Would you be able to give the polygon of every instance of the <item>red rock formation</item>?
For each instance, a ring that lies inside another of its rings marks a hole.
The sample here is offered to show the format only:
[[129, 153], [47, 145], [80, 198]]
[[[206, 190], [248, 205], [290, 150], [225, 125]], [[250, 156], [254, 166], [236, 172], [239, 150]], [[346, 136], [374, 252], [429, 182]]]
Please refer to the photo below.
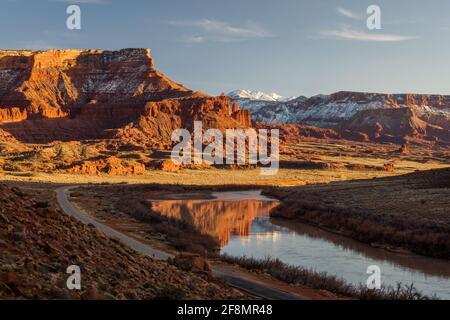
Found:
[[232, 111], [233, 113], [239, 111], [240, 109], [240, 108], [237, 102], [234, 102], [232, 106]]
[[250, 111], [246, 110], [239, 110], [235, 112], [234, 111], [232, 115], [234, 119], [245, 127], [251, 127], [252, 125], [252, 123]]
[[92, 161], [85, 161], [80, 164], [75, 165], [68, 170], [68, 172], [76, 174], [99, 175], [97, 174], [120, 175], [128, 175], [141, 174], [145, 172], [145, 165], [134, 161], [127, 161], [119, 159], [115, 157], [110, 157], [104, 160]]
[[310, 126], [295, 124], [284, 124], [262, 123], [256, 123], [256, 127], [259, 129], [280, 129], [280, 138], [282, 142], [293, 144], [302, 142], [303, 139], [307, 137], [309, 138], [324, 139], [339, 139], [342, 137], [337, 132], [331, 129], [326, 129]]
[[0, 130], [0, 141], [13, 142], [17, 142], [17, 140], [9, 133], [1, 129]]
[[180, 165], [176, 165], [173, 161], [169, 160], [163, 160], [158, 163], [156, 168], [163, 171], [168, 172], [179, 172], [180, 170]]
[[386, 141], [392, 140], [391, 142], [403, 143], [403, 137], [422, 137], [427, 136], [427, 132], [431, 126], [419, 118], [416, 114], [413, 109], [407, 108], [393, 108], [389, 109], [364, 110], [359, 112], [352, 118], [341, 126], [351, 131], [362, 132], [367, 133], [370, 139]]
[[339, 91], [341, 92], [334, 93], [329, 96], [332, 101], [341, 101], [361, 103], [365, 103], [373, 101], [380, 101], [385, 103], [386, 105], [397, 106], [397, 107], [401, 105], [410, 107], [413, 106], [431, 106], [440, 109], [450, 108], [450, 96], [440, 95], [411, 94], [391, 94], [375, 93], [359, 92]]
[[192, 127], [194, 120], [203, 120], [205, 126], [224, 127], [244, 127], [251, 126], [250, 115], [239, 110], [232, 111], [228, 97], [210, 97], [202, 93], [193, 91], [171, 80], [155, 69], [149, 49], [124, 49], [119, 51], [85, 50], [51, 50], [42, 52], [26, 51], [0, 51], [0, 122], [3, 129], [24, 142], [46, 142], [54, 140], [68, 140], [118, 138], [127, 137], [132, 140], [158, 140], [162, 134], [165, 139], [170, 138], [169, 131], [182, 127]]
[[398, 151], [401, 154], [406, 155], [410, 154], [410, 150], [408, 144], [404, 143]]
[[0, 108], [0, 121], [3, 122], [13, 122], [25, 120], [27, 118], [27, 114], [26, 111], [16, 107], [11, 107], [13, 108]]

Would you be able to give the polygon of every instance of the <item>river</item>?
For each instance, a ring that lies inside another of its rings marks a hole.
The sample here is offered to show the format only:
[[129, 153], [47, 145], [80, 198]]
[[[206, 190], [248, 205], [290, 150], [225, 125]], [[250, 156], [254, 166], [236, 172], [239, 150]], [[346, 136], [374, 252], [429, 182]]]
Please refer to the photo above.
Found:
[[443, 299], [450, 299], [450, 261], [429, 258], [410, 254], [394, 253], [380, 249], [313, 227], [301, 223], [269, 217], [269, 211], [278, 205], [277, 201], [261, 195], [260, 191], [238, 191], [234, 192], [221, 192], [213, 193], [213, 199], [202, 198], [199, 194], [170, 195], [167, 199], [151, 201], [153, 210], [170, 217], [183, 220], [195, 226], [199, 232], [215, 237], [221, 245], [221, 252], [229, 255], [259, 258], [277, 258], [290, 265], [298, 266], [337, 276], [354, 285], [365, 284], [369, 276], [366, 272], [369, 266], [375, 265], [380, 268], [382, 284], [394, 286], [398, 283], [409, 284], [413, 283], [416, 288], [424, 294], [433, 295]]

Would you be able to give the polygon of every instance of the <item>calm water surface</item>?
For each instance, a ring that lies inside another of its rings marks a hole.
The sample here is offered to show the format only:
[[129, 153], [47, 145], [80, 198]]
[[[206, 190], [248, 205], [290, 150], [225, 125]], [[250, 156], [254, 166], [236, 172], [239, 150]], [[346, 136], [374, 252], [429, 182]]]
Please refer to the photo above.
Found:
[[221, 243], [221, 252], [235, 256], [243, 256], [259, 258], [277, 258], [288, 264], [326, 272], [339, 277], [355, 285], [366, 282], [367, 276], [366, 271], [368, 266], [377, 265], [381, 268], [383, 285], [395, 285], [399, 282], [407, 284], [413, 283], [423, 293], [436, 295], [440, 298], [450, 299], [450, 261], [441, 260], [411, 255], [392, 253], [379, 249], [303, 224], [269, 217], [269, 211], [278, 205], [278, 202], [261, 195], [259, 191], [213, 192], [214, 199], [204, 199], [198, 194], [186, 194], [172, 196], [171, 200], [162, 200], [152, 201], [152, 208], [164, 215], [191, 223], [201, 232], [215, 237]]

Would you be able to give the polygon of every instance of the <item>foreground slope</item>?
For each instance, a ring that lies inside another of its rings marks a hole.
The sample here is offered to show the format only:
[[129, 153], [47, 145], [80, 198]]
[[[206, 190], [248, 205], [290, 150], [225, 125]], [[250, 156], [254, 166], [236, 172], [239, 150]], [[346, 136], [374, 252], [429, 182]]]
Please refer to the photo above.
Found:
[[[153, 299], [157, 298], [174, 299], [212, 299], [241, 298], [240, 293], [221, 284], [209, 282], [203, 277], [176, 268], [175, 266], [140, 255], [117, 241], [106, 237], [91, 226], [87, 226], [64, 214], [58, 209], [53, 209], [48, 202], [36, 201], [19, 189], [0, 185], [1, 202], [0, 225], [0, 299]], [[69, 291], [66, 286], [68, 275], [65, 270], [72, 265], [77, 265], [81, 268], [82, 284], [82, 291]]]

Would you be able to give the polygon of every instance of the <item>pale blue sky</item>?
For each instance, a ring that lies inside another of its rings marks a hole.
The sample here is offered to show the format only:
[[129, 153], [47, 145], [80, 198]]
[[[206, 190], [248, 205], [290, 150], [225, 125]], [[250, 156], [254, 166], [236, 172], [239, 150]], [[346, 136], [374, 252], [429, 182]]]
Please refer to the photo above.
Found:
[[[387, 92], [410, 92], [450, 94], [450, 0], [425, 1], [421, 0], [352, 0], [344, 1], [322, 0], [221, 0], [82, 0], [78, 1], [60, 0], [0, 0], [0, 42], [3, 49], [93, 48], [112, 49], [131, 47], [148, 47], [152, 49], [157, 68], [175, 80], [191, 88], [213, 94], [239, 89], [255, 89], [277, 92], [285, 96], [327, 93], [343, 90]], [[78, 3], [82, 11], [82, 29], [78, 31], [66, 30], [66, 8], [71, 3]], [[366, 8], [372, 4], [380, 5], [382, 12], [382, 31], [371, 31], [366, 28]]]

